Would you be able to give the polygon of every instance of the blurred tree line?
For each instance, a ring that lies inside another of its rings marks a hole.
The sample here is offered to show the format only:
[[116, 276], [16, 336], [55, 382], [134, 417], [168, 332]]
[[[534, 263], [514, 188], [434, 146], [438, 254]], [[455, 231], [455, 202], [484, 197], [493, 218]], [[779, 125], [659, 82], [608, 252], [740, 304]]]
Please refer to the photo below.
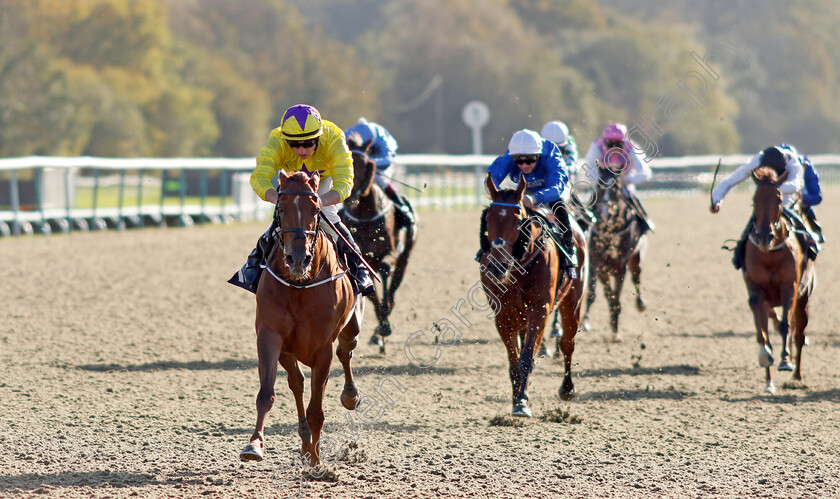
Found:
[[470, 130], [462, 123], [461, 112], [467, 101], [478, 99], [490, 105], [491, 119], [484, 131], [486, 153], [501, 153], [514, 130], [539, 127], [550, 119], [566, 120], [583, 149], [609, 121], [618, 120], [633, 126], [663, 155], [751, 152], [781, 141], [793, 142], [807, 153], [836, 151], [840, 145], [839, 81], [840, 45], [840, 4], [827, 0], [712, 0], [708, 2], [639, 0], [133, 0], [0, 0], [0, 156], [43, 155], [147, 156], [254, 156], [289, 105], [301, 102], [314, 104], [326, 118], [346, 129], [362, 115], [385, 125], [398, 138], [401, 152], [471, 153]]

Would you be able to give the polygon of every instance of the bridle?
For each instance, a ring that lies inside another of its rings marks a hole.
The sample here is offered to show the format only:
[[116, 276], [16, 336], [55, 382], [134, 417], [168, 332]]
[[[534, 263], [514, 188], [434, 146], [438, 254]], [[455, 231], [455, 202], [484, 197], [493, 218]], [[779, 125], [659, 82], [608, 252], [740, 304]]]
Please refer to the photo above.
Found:
[[[780, 215], [779, 218], [772, 223], [770, 228], [775, 237], [785, 226], [784, 217]], [[757, 227], [754, 216], [748, 238], [758, 249], [762, 249], [756, 238], [756, 231]], [[793, 231], [789, 229], [787, 231], [787, 236], [779, 243], [767, 249], [768, 252], [772, 252], [780, 250], [786, 245], [787, 240], [791, 238]], [[757, 187], [766, 186], [772, 186], [779, 190], [779, 185], [777, 182], [770, 180], [763, 180], [757, 183]]]
[[[503, 248], [506, 246], [510, 246], [510, 254], [514, 261], [509, 261], [505, 272], [509, 272], [515, 261], [518, 266], [523, 268], [534, 261], [539, 252], [533, 250], [527, 253], [523, 250], [523, 254], [518, 260], [513, 256], [517, 242], [509, 241], [501, 237], [498, 237], [490, 243], [492, 248]], [[525, 209], [521, 204], [498, 202], [490, 202], [490, 207], [494, 206], [498, 206], [515, 208], [518, 213], [527, 213]], [[529, 227], [535, 222], [532, 218], [527, 216], [524, 218], [516, 217], [520, 221], [517, 223], [521, 238], [523, 229], [527, 226]], [[545, 237], [545, 230], [541, 229], [541, 237]], [[532, 242], [529, 236], [529, 242]]]
[[[283, 189], [278, 191], [278, 202], [275, 206], [274, 219], [277, 223], [278, 227], [275, 231], [277, 233], [294, 233], [293, 241], [299, 238], [307, 240], [310, 235], [315, 236], [311, 245], [313, 249], [320, 231], [319, 227], [321, 212], [320, 207], [317, 208], [316, 217], [316, 230], [305, 230], [302, 228], [282, 228], [281, 223], [281, 218], [279, 215], [279, 196], [283, 194], [302, 196], [307, 196], [319, 198], [318, 194], [312, 191], [292, 190]], [[285, 247], [282, 238], [278, 238], [278, 245], [285, 251]]]
[[[279, 213], [279, 195], [284, 194], [303, 196], [319, 197], [317, 193], [310, 191], [288, 190], [278, 190], [278, 202], [275, 206], [274, 216], [274, 220], [278, 227], [274, 230], [276, 234], [289, 233], [295, 234], [291, 241], [300, 238], [307, 240], [310, 235], [314, 236], [310, 248], [311, 253], [314, 254], [316, 245], [320, 234], [320, 225], [321, 209], [317, 207], [316, 218], [316, 230], [306, 230], [302, 228], [282, 228]], [[282, 237], [277, 237], [277, 243], [266, 260], [267, 264], [262, 264], [261, 268], [265, 269], [275, 280], [289, 287], [297, 289], [311, 288], [319, 285], [334, 281], [344, 275], [346, 271], [340, 273], [323, 280], [306, 284], [297, 284], [288, 282], [280, 277], [271, 269], [270, 265], [278, 248], [281, 248], [285, 254], [286, 252]], [[289, 264], [283, 261], [287, 268]]]

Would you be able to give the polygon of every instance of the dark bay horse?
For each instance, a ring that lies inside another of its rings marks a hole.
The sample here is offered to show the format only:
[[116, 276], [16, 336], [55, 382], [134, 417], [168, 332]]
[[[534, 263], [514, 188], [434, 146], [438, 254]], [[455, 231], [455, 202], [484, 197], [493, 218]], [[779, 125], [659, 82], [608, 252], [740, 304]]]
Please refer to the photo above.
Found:
[[590, 330], [589, 311], [594, 300], [597, 279], [601, 281], [608, 304], [610, 315], [610, 326], [615, 338], [617, 338], [621, 308], [620, 297], [627, 270], [629, 269], [636, 292], [636, 307], [641, 312], [647, 308], [641, 293], [641, 263], [647, 244], [647, 236], [643, 234], [641, 226], [628, 198], [623, 192], [617, 177], [610, 169], [601, 169], [602, 181], [595, 189], [596, 198], [593, 207], [597, 220], [590, 230], [590, 271], [588, 283], [588, 294], [583, 322], [583, 330]]
[[534, 367], [534, 356], [542, 341], [551, 312], [558, 306], [561, 310], [564, 331], [558, 343], [564, 355], [565, 373], [559, 392], [561, 399], [570, 400], [576, 395], [572, 378], [572, 359], [575, 343], [575, 336], [579, 328], [586, 278], [588, 271], [586, 241], [580, 228], [573, 222], [574, 240], [581, 265], [574, 280], [560, 270], [560, 254], [543, 221], [538, 216], [529, 216], [522, 204], [526, 183], [522, 175], [516, 190], [498, 190], [489, 174], [485, 184], [492, 202], [482, 215], [481, 245], [485, 250], [481, 257], [481, 283], [486, 294], [496, 298], [491, 301], [500, 304], [495, 316], [496, 327], [507, 349], [513, 398], [512, 415], [530, 417], [531, 411], [528, 406], [528, 378]]
[[381, 284], [375, 292], [368, 295], [374, 306], [378, 324], [370, 343], [379, 345], [381, 353], [385, 353], [385, 339], [393, 332], [388, 318], [393, 310], [395, 301], [394, 296], [403, 280], [409, 258], [417, 237], [416, 226], [400, 227], [397, 223], [394, 203], [389, 200], [381, 188], [375, 183], [376, 165], [364, 152], [353, 151], [354, 177], [354, 186], [350, 195], [344, 202], [340, 215], [344, 223], [353, 234], [365, 259], [381, 276]]
[[[801, 355], [805, 340], [805, 329], [808, 323], [808, 302], [817, 283], [814, 262], [808, 258], [793, 232], [789, 222], [782, 217], [782, 194], [779, 186], [787, 179], [787, 171], [777, 177], [774, 169], [763, 167], [753, 171], [752, 176], [756, 186], [753, 202], [754, 222], [747, 243], [743, 276], [748, 292], [748, 302], [753, 314], [759, 351], [759, 365], [765, 368], [765, 391], [773, 394], [775, 390], [770, 374], [770, 367], [774, 362], [768, 334], [768, 319], [772, 314], [774, 307], [782, 307], [778, 330], [782, 338], [782, 352], [778, 370], [783, 371], [793, 370], [793, 380], [801, 381]], [[793, 330], [793, 342], [796, 346], [794, 366], [791, 366], [788, 345], [791, 326]]]
[[[274, 216], [279, 228], [277, 241], [269, 256], [256, 293], [256, 327], [260, 385], [257, 401], [257, 417], [255, 430], [248, 444], [239, 455], [242, 460], [263, 460], [265, 419], [274, 402], [278, 360], [288, 374], [288, 384], [293, 393], [299, 422], [298, 432], [302, 441], [301, 454], [312, 466], [320, 462], [319, 441], [324, 420], [323, 399], [333, 356], [333, 343], [338, 340], [336, 353], [344, 369], [345, 383], [340, 402], [350, 411], [357, 407], [360, 396], [353, 380], [350, 362], [360, 330], [365, 301], [355, 299], [349, 276], [339, 264], [334, 246], [320, 227], [320, 200], [317, 194], [320, 177], [298, 172], [289, 176], [281, 171], [279, 175], [278, 199]], [[304, 409], [303, 393], [305, 378], [298, 361], [311, 368], [311, 395], [308, 407]]]

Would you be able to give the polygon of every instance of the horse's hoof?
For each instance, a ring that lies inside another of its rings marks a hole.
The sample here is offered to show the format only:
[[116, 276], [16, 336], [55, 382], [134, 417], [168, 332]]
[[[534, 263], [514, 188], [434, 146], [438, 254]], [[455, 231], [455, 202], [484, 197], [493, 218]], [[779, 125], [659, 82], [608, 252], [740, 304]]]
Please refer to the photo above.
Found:
[[782, 360], [778, 366], [778, 368], [777, 366], [778, 371], [793, 371], [793, 365], [787, 360]]
[[804, 346], [810, 346], [809, 336], [805, 336], [804, 341]]
[[249, 444], [241, 451], [239, 456], [241, 461], [263, 461], [263, 454], [262, 449], [258, 446], [251, 444]]
[[355, 410], [358, 406], [360, 400], [360, 396], [358, 391], [354, 384], [350, 385], [346, 385], [341, 395], [341, 402], [344, 407], [349, 410]]
[[591, 326], [590, 322], [588, 318], [585, 318], [581, 323], [581, 330], [588, 332], [591, 331]]
[[564, 389], [562, 386], [559, 390], [559, 396], [561, 400], [565, 401], [569, 401], [575, 398], [576, 392], [574, 388], [568, 389]]
[[358, 406], [360, 399], [358, 392], [353, 396], [343, 392], [341, 396], [341, 402], [344, 407], [348, 410], [355, 410]]
[[636, 301], [636, 306], [638, 311], [643, 313], [646, 309], [646, 302], [640, 297], [638, 297]]
[[511, 415], [515, 417], [528, 417], [528, 418], [532, 417], [532, 411], [524, 404], [519, 404], [513, 407]]
[[368, 342], [368, 345], [377, 346], [381, 345], [380, 344], [381, 339], [380, 338], [377, 334], [373, 334], [370, 338]]
[[552, 338], [560, 338], [561, 336], [561, 334], [558, 327], [553, 327], [550, 333], [549, 337]]
[[537, 353], [537, 357], [542, 358], [546, 358], [550, 356], [548, 351], [545, 345], [545, 343], [541, 343]]
[[767, 381], [765, 388], [765, 392], [769, 394], [775, 394], [776, 390], [775, 386], [772, 381]]

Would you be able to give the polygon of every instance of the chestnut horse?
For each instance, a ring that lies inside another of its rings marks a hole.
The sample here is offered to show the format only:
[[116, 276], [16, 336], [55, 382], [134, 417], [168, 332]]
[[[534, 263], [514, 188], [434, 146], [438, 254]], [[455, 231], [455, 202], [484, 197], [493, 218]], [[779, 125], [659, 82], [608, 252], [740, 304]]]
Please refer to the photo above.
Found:
[[572, 378], [572, 359], [576, 334], [580, 325], [581, 311], [588, 269], [585, 237], [577, 224], [573, 221], [574, 241], [581, 264], [574, 279], [560, 269], [560, 256], [557, 247], [541, 217], [528, 215], [522, 203], [526, 185], [524, 176], [520, 176], [518, 187], [514, 190], [498, 190], [489, 174], [485, 184], [492, 202], [482, 215], [481, 245], [484, 251], [481, 257], [481, 280], [484, 291], [499, 307], [495, 315], [495, 325], [508, 351], [509, 373], [512, 384], [512, 416], [531, 417], [531, 411], [528, 406], [528, 378], [534, 367], [534, 356], [542, 341], [551, 312], [558, 306], [562, 312], [563, 333], [558, 342], [565, 359], [565, 374], [559, 393], [562, 400], [570, 400], [576, 395]]
[[355, 183], [351, 194], [344, 202], [340, 215], [344, 223], [353, 234], [365, 259], [381, 276], [381, 285], [377, 291], [368, 295], [373, 304], [378, 324], [369, 343], [379, 345], [380, 353], [385, 353], [385, 340], [392, 332], [389, 318], [394, 306], [394, 296], [403, 280], [409, 258], [417, 237], [416, 226], [401, 228], [396, 223], [396, 208], [383, 191], [375, 182], [376, 165], [364, 152], [352, 151]]
[[[256, 294], [256, 327], [260, 385], [257, 401], [256, 427], [249, 444], [241, 452], [240, 459], [261, 461], [263, 457], [265, 419], [274, 402], [278, 360], [288, 374], [288, 384], [294, 396], [298, 419], [298, 432], [302, 441], [301, 456], [313, 465], [320, 463], [319, 442], [324, 420], [323, 399], [333, 356], [333, 343], [338, 340], [336, 353], [344, 369], [345, 383], [340, 402], [350, 411], [357, 407], [360, 396], [353, 380], [350, 362], [360, 330], [365, 301], [355, 298], [349, 276], [340, 265], [334, 246], [320, 227], [320, 199], [317, 194], [320, 177], [299, 172], [289, 175], [281, 171], [279, 177], [278, 197], [274, 217], [279, 229], [277, 241], [268, 258]], [[311, 395], [308, 407], [304, 409], [304, 376], [298, 361], [311, 368]]]
[[[801, 381], [801, 361], [802, 349], [805, 343], [805, 331], [808, 321], [808, 303], [816, 284], [816, 275], [813, 261], [809, 259], [795, 236], [789, 222], [782, 217], [782, 194], [779, 186], [787, 179], [787, 171], [777, 177], [773, 169], [763, 166], [753, 171], [752, 177], [756, 184], [753, 205], [754, 222], [748, 239], [743, 274], [756, 329], [756, 338], [759, 348], [759, 365], [765, 368], [765, 390], [769, 393], [776, 392], [769, 372], [774, 360], [768, 334], [768, 320], [774, 307], [780, 306], [782, 310], [778, 330], [782, 338], [782, 351], [778, 371], [793, 371], [793, 380]], [[788, 344], [791, 325], [793, 329], [793, 342], [796, 346], [794, 366], [791, 366]]]
[[641, 261], [647, 246], [647, 238], [626, 195], [622, 192], [620, 182], [611, 169], [601, 169], [602, 181], [595, 189], [595, 202], [593, 207], [597, 220], [590, 230], [590, 273], [588, 283], [588, 293], [583, 321], [583, 330], [590, 331], [589, 311], [595, 299], [596, 282], [600, 279], [609, 306], [611, 331], [617, 339], [621, 308], [620, 297], [628, 268], [636, 291], [636, 308], [641, 312], [647, 308], [641, 293], [640, 283], [641, 273]]

